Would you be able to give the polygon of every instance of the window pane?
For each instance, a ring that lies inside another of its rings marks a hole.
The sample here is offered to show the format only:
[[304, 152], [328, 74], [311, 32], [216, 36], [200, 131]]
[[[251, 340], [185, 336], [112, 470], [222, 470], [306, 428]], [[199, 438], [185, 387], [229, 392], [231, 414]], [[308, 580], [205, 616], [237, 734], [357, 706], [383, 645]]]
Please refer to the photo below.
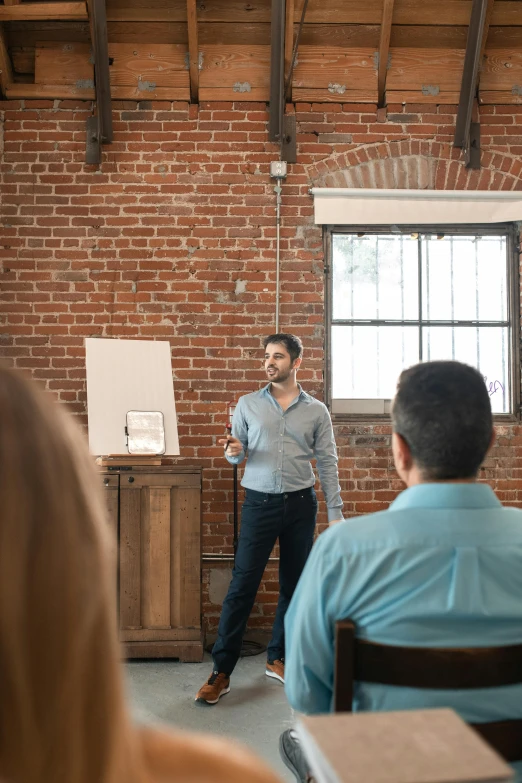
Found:
[[331, 346], [332, 376], [332, 397], [338, 399], [362, 398], [367, 399], [390, 399], [394, 396], [398, 377], [403, 369], [418, 362], [419, 352], [419, 329], [415, 326], [333, 326]]
[[507, 271], [506, 238], [501, 236], [453, 236], [447, 235], [443, 238], [422, 237], [422, 268], [423, 318], [429, 320], [507, 320]]
[[508, 327], [461, 327], [423, 327], [423, 360], [458, 360], [478, 368], [484, 378], [490, 394], [493, 413], [510, 413], [509, 361], [510, 357]]
[[333, 319], [385, 319], [408, 320], [418, 318], [418, 257], [417, 242], [408, 236], [396, 235], [367, 235], [360, 237], [353, 235], [334, 234], [332, 238], [333, 266]]
[[508, 320], [507, 256], [507, 242], [506, 237], [480, 237], [477, 243], [478, 273], [478, 311], [480, 320]]

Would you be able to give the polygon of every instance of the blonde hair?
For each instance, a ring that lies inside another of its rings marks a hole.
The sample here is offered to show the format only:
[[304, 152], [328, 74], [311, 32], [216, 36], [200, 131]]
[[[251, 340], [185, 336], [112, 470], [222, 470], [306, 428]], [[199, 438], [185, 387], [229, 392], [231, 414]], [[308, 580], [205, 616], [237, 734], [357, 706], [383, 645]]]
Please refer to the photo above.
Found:
[[109, 562], [109, 530], [98, 477], [75, 425], [46, 394], [37, 391], [31, 381], [0, 365], [0, 777], [18, 783], [132, 783], [140, 778], [139, 743], [129, 724], [125, 707], [116, 631], [115, 564]]

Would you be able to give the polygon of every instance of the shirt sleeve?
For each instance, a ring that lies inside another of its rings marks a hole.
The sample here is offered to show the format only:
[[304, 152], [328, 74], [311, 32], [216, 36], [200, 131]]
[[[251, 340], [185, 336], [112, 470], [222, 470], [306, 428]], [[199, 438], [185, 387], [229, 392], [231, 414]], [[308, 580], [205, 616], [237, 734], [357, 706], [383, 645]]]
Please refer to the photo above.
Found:
[[237, 403], [233, 416], [232, 423], [232, 436], [238, 439], [242, 444], [243, 448], [241, 453], [235, 457], [227, 455], [225, 450], [225, 457], [230, 464], [240, 464], [245, 458], [248, 447], [248, 426], [245, 415], [243, 398], [240, 398]]
[[342, 513], [343, 503], [341, 497], [341, 488], [339, 484], [337, 447], [335, 441], [332, 424], [328, 410], [324, 406], [323, 416], [315, 432], [314, 449], [321, 486], [326, 500], [329, 521], [342, 519]]
[[296, 710], [309, 714], [328, 713], [333, 709], [334, 638], [336, 615], [333, 603], [336, 585], [341, 577], [334, 558], [329, 557], [328, 553], [333, 529], [322, 534], [314, 545], [291, 601], [285, 617], [285, 691], [290, 705]]

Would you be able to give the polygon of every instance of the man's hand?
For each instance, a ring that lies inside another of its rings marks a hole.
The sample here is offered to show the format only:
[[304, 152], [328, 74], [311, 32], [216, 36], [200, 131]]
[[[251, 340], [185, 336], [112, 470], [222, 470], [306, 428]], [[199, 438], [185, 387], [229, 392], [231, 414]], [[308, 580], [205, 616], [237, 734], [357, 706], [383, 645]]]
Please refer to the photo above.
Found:
[[218, 444], [223, 444], [225, 453], [228, 456], [235, 457], [240, 455], [243, 450], [242, 443], [236, 438], [230, 436], [225, 439], [218, 440]]

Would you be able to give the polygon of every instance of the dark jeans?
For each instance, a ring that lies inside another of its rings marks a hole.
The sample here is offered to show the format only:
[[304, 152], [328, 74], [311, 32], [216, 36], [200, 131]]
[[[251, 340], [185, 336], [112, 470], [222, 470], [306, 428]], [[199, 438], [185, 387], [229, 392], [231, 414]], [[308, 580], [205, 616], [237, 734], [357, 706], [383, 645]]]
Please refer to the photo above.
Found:
[[314, 489], [310, 488], [282, 494], [269, 494], [247, 489], [242, 509], [240, 534], [232, 580], [223, 606], [218, 629], [218, 637], [212, 651], [215, 670], [231, 675], [240, 655], [242, 639], [268, 559], [278, 538], [280, 549], [279, 578], [280, 592], [272, 634], [272, 639], [268, 647], [267, 656], [269, 661], [284, 658], [284, 616], [312, 546], [317, 512], [317, 501]]

